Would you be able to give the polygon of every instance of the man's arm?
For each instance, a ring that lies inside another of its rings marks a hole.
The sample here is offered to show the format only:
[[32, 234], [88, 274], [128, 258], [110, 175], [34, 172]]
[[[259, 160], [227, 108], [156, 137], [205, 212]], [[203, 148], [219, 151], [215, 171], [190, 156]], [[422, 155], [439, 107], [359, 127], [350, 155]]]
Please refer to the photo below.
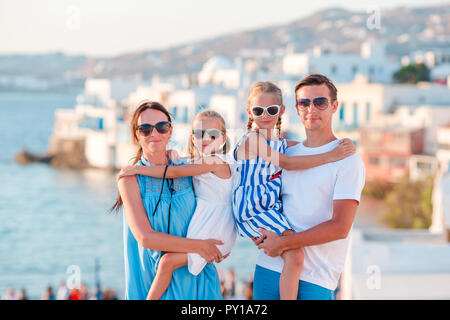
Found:
[[265, 237], [264, 241], [258, 245], [258, 248], [262, 248], [267, 255], [272, 256], [279, 256], [284, 250], [296, 249], [308, 246], [317, 245], [337, 240], [346, 238], [351, 228], [359, 202], [357, 200], [349, 199], [345, 199], [343, 200], [333, 200], [333, 215], [331, 219], [302, 232], [295, 233], [284, 236], [279, 236], [271, 231], [261, 230], [261, 231]]

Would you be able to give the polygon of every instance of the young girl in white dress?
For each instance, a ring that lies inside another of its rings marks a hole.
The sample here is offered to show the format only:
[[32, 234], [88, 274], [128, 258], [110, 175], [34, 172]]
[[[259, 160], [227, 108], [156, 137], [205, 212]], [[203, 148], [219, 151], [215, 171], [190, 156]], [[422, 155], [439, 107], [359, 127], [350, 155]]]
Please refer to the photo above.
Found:
[[[235, 243], [237, 234], [232, 211], [232, 187], [231, 172], [229, 164], [233, 161], [226, 156], [227, 142], [225, 122], [221, 115], [214, 111], [207, 110], [198, 114], [194, 119], [188, 149], [191, 156], [189, 163], [177, 166], [129, 166], [121, 170], [118, 178], [125, 176], [138, 174], [161, 178], [174, 178], [192, 176], [197, 203], [196, 209], [190, 222], [187, 233], [187, 238], [204, 239], [215, 239], [220, 240], [221, 244], [217, 246], [223, 256], [228, 255]], [[197, 253], [179, 253], [169, 252], [162, 255], [157, 270], [156, 277], [152, 284], [147, 297], [148, 300], [159, 300], [169, 286], [174, 270], [187, 265], [190, 273], [197, 275], [208, 262]]]
[[[233, 153], [235, 160], [239, 163], [234, 167], [236, 172], [233, 176], [233, 211], [238, 231], [241, 236], [251, 238], [255, 241], [263, 241], [260, 229], [265, 229], [283, 236], [293, 232], [289, 222], [284, 215], [281, 198], [282, 169], [293, 170], [307, 169], [342, 159], [353, 154], [355, 150], [351, 140], [345, 139], [333, 150], [323, 154], [303, 156], [288, 156], [284, 155], [286, 148], [299, 143], [294, 141], [288, 141], [280, 136], [281, 118], [285, 110], [283, 103], [281, 90], [271, 82], [256, 82], [250, 90], [247, 101], [247, 110], [249, 117], [247, 132], [239, 141]], [[297, 299], [299, 278], [303, 263], [303, 253], [302, 249], [284, 251], [281, 256], [284, 260], [284, 264], [280, 279], [280, 299]]]

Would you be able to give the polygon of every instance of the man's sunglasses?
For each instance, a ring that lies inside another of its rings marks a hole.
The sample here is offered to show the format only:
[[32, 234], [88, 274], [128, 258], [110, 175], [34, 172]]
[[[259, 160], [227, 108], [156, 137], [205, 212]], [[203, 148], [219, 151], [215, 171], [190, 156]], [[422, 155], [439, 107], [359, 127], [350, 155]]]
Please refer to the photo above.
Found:
[[223, 131], [216, 129], [200, 130], [202, 129], [195, 129], [191, 131], [195, 139], [203, 139], [205, 134], [207, 134], [211, 140], [215, 140], [217, 139], [224, 134]]
[[156, 129], [158, 133], [163, 134], [164, 134], [168, 133], [171, 127], [171, 123], [167, 121], [161, 121], [163, 122], [159, 122], [154, 125], [148, 124], [147, 123], [137, 126], [137, 130], [141, 136], [150, 136], [153, 131], [153, 129]]
[[265, 107], [257, 106], [253, 106], [251, 109], [253, 115], [258, 117], [263, 115], [264, 111], [266, 111], [268, 115], [272, 116], [276, 116], [279, 112], [281, 107], [278, 105], [272, 105]]
[[[330, 102], [335, 100], [336, 99], [332, 99], [330, 100], [324, 97], [313, 98], [312, 102], [315, 107], [320, 110], [325, 110], [328, 106]], [[301, 108], [305, 109], [311, 106], [311, 100], [309, 99], [298, 99], [297, 102], [297, 108]]]

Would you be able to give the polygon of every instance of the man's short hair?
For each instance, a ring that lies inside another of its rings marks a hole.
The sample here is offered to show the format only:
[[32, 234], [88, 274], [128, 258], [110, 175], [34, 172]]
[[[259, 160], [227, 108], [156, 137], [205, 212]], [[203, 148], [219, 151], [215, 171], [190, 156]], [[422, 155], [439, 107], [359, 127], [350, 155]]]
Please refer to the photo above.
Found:
[[323, 75], [319, 74], [311, 74], [304, 78], [296, 85], [295, 89], [295, 93], [297, 96], [297, 91], [302, 87], [308, 86], [319, 85], [325, 84], [328, 88], [329, 90], [330, 98], [334, 100], [337, 100], [337, 89], [330, 79], [327, 77]]

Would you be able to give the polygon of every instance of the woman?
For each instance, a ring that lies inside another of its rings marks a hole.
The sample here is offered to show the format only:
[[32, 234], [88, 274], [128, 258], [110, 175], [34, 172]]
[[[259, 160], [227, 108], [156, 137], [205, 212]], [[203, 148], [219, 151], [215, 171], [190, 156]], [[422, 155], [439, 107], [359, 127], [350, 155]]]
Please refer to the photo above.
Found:
[[[145, 300], [156, 273], [161, 256], [166, 252], [199, 253], [209, 264], [196, 276], [191, 275], [186, 266], [179, 268], [174, 271], [171, 283], [161, 299], [186, 299], [190, 300], [201, 299], [222, 299], [218, 274], [214, 265], [209, 262], [220, 262], [223, 257], [217, 246], [223, 243], [215, 239], [202, 240], [185, 238], [188, 226], [196, 205], [191, 178], [161, 179], [138, 175], [125, 177], [118, 181], [119, 197], [112, 209], [118, 210], [123, 204], [124, 210], [124, 247], [126, 286], [125, 300]], [[174, 165], [167, 155], [166, 147], [172, 133], [172, 127], [170, 114], [161, 104], [154, 102], [147, 102], [140, 105], [136, 110], [131, 121], [132, 138], [139, 146], [139, 150], [133, 164], [148, 165]]]

